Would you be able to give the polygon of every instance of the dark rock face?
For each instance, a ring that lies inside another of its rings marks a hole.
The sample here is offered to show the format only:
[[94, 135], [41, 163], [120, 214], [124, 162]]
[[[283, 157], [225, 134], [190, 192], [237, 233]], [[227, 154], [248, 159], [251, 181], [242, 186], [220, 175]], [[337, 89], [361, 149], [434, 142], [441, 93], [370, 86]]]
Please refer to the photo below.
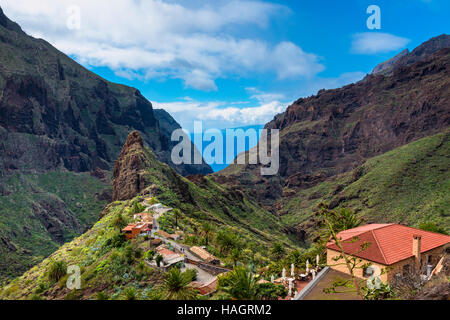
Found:
[[[169, 140], [173, 131], [182, 127], [173, 119], [169, 113], [162, 109], [154, 109], [154, 113], [155, 117], [159, 120], [161, 132], [164, 134], [162, 135], [169, 137], [168, 143], [170, 151], [178, 142], [173, 142]], [[200, 174], [203, 175], [209, 174], [213, 172], [211, 168], [207, 164], [197, 165], [183, 165], [185, 164], [177, 165], [171, 164], [171, 168], [172, 167], [179, 173], [184, 176]], [[191, 158], [194, 159], [194, 154], [199, 153], [199, 151], [191, 141]]]
[[377, 74], [392, 75], [395, 69], [402, 67], [411, 65], [417, 62], [422, 61], [428, 58], [429, 56], [442, 49], [450, 47], [450, 35], [443, 34], [427, 41], [410, 52], [406, 49], [394, 57], [385, 62], [380, 64], [373, 70], [372, 74]]
[[71, 171], [81, 172], [92, 171], [96, 169], [110, 170], [119, 153], [128, 133], [134, 129], [140, 131], [144, 140], [160, 160], [172, 166], [182, 174], [212, 173], [211, 169], [207, 164], [197, 165], [173, 165], [170, 159], [170, 153], [174, 144], [170, 141], [171, 128], [180, 127], [170, 115], [166, 113], [157, 118], [149, 101], [136, 89], [108, 82], [87, 70], [57, 50], [45, 41], [32, 38], [23, 33], [18, 25], [11, 21], [0, 10], [0, 134], [2, 135], [0, 165], [2, 170], [36, 170], [41, 171], [64, 168]]
[[376, 74], [385, 72], [392, 69], [394, 67], [395, 67], [400, 59], [409, 54], [409, 50], [407, 49], [404, 50], [394, 57], [378, 65], [373, 69], [372, 74]]
[[34, 218], [38, 219], [51, 236], [53, 240], [60, 244], [64, 244], [67, 240], [64, 235], [64, 230], [73, 230], [79, 233], [83, 232], [83, 229], [75, 217], [72, 212], [70, 212], [65, 203], [55, 198], [43, 199], [39, 202], [33, 203]]
[[195, 202], [189, 190], [188, 184], [177, 174], [173, 168], [164, 165], [158, 161], [154, 155], [144, 144], [142, 137], [138, 131], [134, 131], [130, 133], [117, 161], [114, 164], [114, 175], [112, 200], [127, 200], [143, 193], [157, 196], [160, 190], [160, 186], [151, 183], [148, 178], [148, 170], [153, 169], [161, 173], [164, 181], [159, 181], [177, 193], [180, 199], [184, 202], [194, 204]]
[[131, 199], [140, 193], [146, 186], [143, 173], [142, 171], [146, 168], [148, 160], [143, 152], [144, 146], [143, 140], [138, 131], [132, 131], [129, 135], [120, 155], [117, 161], [115, 161], [114, 168], [113, 197], [112, 195], [113, 201]]
[[[381, 154], [410, 142], [442, 131], [450, 125], [450, 78], [449, 74], [450, 48], [445, 48], [425, 57], [426, 53], [434, 51], [425, 44], [412, 52], [415, 57], [421, 57], [420, 61], [394, 69], [391, 75], [370, 75], [361, 81], [338, 89], [321, 91], [315, 96], [298, 100], [266, 125], [266, 129], [280, 129], [280, 168], [278, 176], [268, 177], [261, 177], [262, 185], [255, 179], [247, 179], [259, 175], [259, 167], [247, 165], [237, 170], [233, 169], [233, 165], [218, 174], [234, 177], [240, 183], [235, 187], [242, 187], [263, 203], [270, 206], [283, 195], [282, 188], [291, 188], [295, 190], [310, 187], [332, 176], [355, 169], [367, 159]], [[434, 38], [430, 43], [431, 48], [438, 47]], [[267, 197], [268, 189], [273, 198]], [[444, 41], [450, 37], [446, 36], [439, 43]]]

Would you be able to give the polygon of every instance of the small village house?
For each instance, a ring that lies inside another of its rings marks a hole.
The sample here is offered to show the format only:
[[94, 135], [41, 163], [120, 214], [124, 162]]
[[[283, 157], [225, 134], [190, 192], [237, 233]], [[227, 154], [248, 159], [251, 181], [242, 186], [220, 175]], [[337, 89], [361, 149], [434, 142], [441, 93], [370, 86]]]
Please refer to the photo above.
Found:
[[199, 258], [206, 262], [211, 264], [218, 265], [220, 264], [220, 260], [218, 258], [211, 254], [209, 252], [202, 248], [197, 246], [194, 246], [190, 248], [189, 251]]
[[141, 222], [139, 223], [134, 223], [130, 224], [124, 228], [122, 230], [128, 240], [132, 239], [141, 234], [147, 234], [151, 231], [152, 225], [153, 224], [145, 222]]
[[207, 283], [205, 284], [202, 283], [197, 281], [194, 281], [190, 283], [190, 286], [197, 289], [201, 295], [206, 296], [208, 296], [215, 292], [216, 292], [217, 288], [218, 278], [216, 275], [214, 278]]
[[179, 263], [185, 261], [185, 257], [169, 249], [164, 245], [160, 245], [156, 250], [163, 258], [162, 263], [159, 268], [164, 270], [165, 272]]
[[[416, 272], [425, 275], [431, 274], [441, 258], [446, 249], [450, 247], [450, 236], [427, 231], [396, 224], [370, 224], [340, 232], [337, 236], [340, 240], [345, 254], [361, 259], [360, 266], [367, 264], [378, 267], [386, 272], [379, 277], [384, 282], [388, 282], [392, 280], [394, 276], [412, 272]], [[345, 264], [343, 259], [337, 260], [341, 253], [336, 243], [330, 241], [327, 245], [327, 264], [333, 269], [348, 274], [350, 273]], [[371, 276], [373, 268], [355, 268], [354, 272], [357, 277], [365, 279]], [[361, 244], [368, 243], [368, 247], [363, 250]]]
[[141, 212], [143, 213], [138, 213], [133, 215], [133, 219], [138, 221], [151, 223], [153, 226], [153, 215], [151, 213], [147, 212]]
[[180, 239], [180, 234], [174, 233], [176, 234], [170, 234], [164, 231], [160, 230], [159, 229], [158, 234], [161, 236], [167, 239], [170, 239], [176, 241]]

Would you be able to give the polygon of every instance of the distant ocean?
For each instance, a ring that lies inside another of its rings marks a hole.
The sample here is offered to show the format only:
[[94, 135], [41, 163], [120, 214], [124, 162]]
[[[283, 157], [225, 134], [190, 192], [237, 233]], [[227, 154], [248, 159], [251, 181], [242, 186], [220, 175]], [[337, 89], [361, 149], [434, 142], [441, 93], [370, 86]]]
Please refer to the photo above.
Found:
[[[237, 155], [250, 149], [256, 146], [260, 138], [259, 134], [259, 130], [263, 129], [265, 125], [252, 125], [250, 126], [231, 128], [235, 130], [240, 129], [245, 131], [249, 129], [253, 129], [257, 131], [257, 138], [256, 143], [250, 143], [249, 139], [245, 139], [245, 143], [238, 143], [237, 139], [235, 138], [234, 148], [233, 152], [232, 156], [233, 160]], [[221, 131], [224, 138], [222, 155], [223, 157], [223, 164], [212, 163], [208, 163], [211, 167], [214, 172], [216, 172], [224, 169], [230, 165], [226, 163], [227, 152], [226, 147], [226, 128], [219, 131]], [[213, 143], [213, 141], [203, 141], [202, 146], [202, 152], [206, 149], [209, 144]], [[195, 136], [192, 132], [190, 135], [191, 140], [195, 143], [197, 148], [200, 149], [195, 140]]]

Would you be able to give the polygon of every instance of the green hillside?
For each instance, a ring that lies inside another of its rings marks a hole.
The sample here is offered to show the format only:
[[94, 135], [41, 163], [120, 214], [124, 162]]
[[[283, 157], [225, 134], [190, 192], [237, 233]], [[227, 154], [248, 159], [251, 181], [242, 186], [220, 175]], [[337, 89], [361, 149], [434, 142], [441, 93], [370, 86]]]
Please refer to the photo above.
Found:
[[[121, 299], [132, 289], [140, 299], [158, 299], [158, 290], [152, 289], [160, 283], [164, 274], [149, 267], [144, 263], [145, 253], [150, 249], [150, 239], [143, 237], [129, 241], [124, 241], [120, 234], [121, 227], [132, 220], [133, 214], [143, 209], [142, 202], [150, 197], [166, 205], [181, 210], [177, 218], [173, 212], [164, 214], [159, 220], [161, 229], [173, 234], [176, 225], [185, 234], [183, 241], [186, 245], [206, 245], [209, 251], [219, 257], [227, 266], [232, 267], [235, 261], [231, 248], [238, 249], [239, 261], [256, 264], [267, 263], [267, 254], [273, 242], [279, 241], [292, 248], [295, 244], [283, 231], [283, 225], [280, 218], [274, 216], [246, 198], [243, 194], [219, 185], [207, 177], [195, 176], [195, 183], [177, 174], [174, 169], [159, 161], [149, 148], [131, 148], [125, 156], [140, 154], [145, 162], [144, 174], [147, 187], [141, 195], [130, 200], [113, 202], [106, 207], [102, 214], [102, 218], [88, 231], [79, 237], [61, 247], [49, 257], [12, 281], [0, 291], [0, 299], [83, 299], [96, 298], [99, 291], [114, 299]], [[66, 266], [79, 265], [82, 271], [82, 290], [69, 292], [65, 285], [66, 277], [54, 282], [49, 276], [49, 272], [54, 262], [63, 262]], [[212, 226], [208, 237], [202, 233], [202, 225], [206, 222]], [[117, 221], [121, 221], [119, 228]]]
[[400, 223], [416, 227], [425, 222], [432, 222], [450, 232], [450, 170], [450, 130], [443, 133], [421, 139], [393, 150], [382, 155], [370, 159], [353, 171], [325, 181], [311, 188], [300, 190], [293, 196], [282, 202], [283, 220], [287, 224], [296, 225], [309, 231], [312, 225], [311, 216], [318, 203], [324, 201], [334, 207], [352, 207], [369, 223], [391, 222]]
[[96, 195], [107, 187], [106, 183], [85, 173], [55, 172], [32, 174], [16, 174], [4, 178], [2, 184], [2, 195], [0, 199], [0, 240], [4, 244], [0, 246], [0, 268], [1, 272], [0, 280], [19, 275], [53, 252], [63, 243], [71, 240], [94, 224], [106, 201], [98, 199]]

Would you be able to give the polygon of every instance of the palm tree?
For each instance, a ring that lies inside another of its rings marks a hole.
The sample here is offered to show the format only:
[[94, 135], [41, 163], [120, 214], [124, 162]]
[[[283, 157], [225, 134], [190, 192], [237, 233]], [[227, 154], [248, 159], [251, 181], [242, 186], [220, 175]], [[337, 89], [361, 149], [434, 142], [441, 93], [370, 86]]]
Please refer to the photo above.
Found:
[[173, 213], [175, 218], [175, 231], [178, 227], [178, 220], [181, 216], [181, 211], [178, 209], [173, 209]]
[[228, 230], [222, 230], [217, 234], [216, 239], [220, 247], [220, 250], [221, 254], [227, 253], [234, 248], [238, 248], [240, 244], [239, 240], [235, 234]]
[[236, 267], [230, 272], [224, 275], [219, 277], [218, 282], [218, 287], [230, 295], [232, 298], [240, 300], [253, 300], [257, 298], [257, 285], [252, 273], [248, 272], [244, 267]]
[[301, 251], [297, 249], [295, 250], [290, 252], [288, 256], [289, 261], [290, 263], [294, 263], [295, 266], [299, 267], [302, 263], [303, 262], [302, 257], [302, 253], [300, 252]]
[[208, 246], [209, 238], [209, 236], [213, 230], [214, 230], [212, 225], [208, 222], [204, 222], [201, 226], [201, 230], [203, 235], [204, 235], [206, 242], [206, 246]]
[[282, 243], [280, 242], [275, 242], [271, 250], [271, 254], [273, 255], [275, 259], [279, 260], [280, 259], [285, 255], [286, 251]]
[[320, 246], [324, 247], [329, 240], [331, 236], [329, 228], [331, 226], [333, 230], [337, 233], [341, 231], [354, 228], [360, 225], [362, 221], [358, 215], [352, 209], [346, 208], [342, 208], [335, 210], [331, 210], [326, 203], [321, 202], [318, 206], [318, 210], [313, 214], [318, 217], [318, 222], [319, 228], [316, 232], [314, 241]]
[[242, 251], [240, 249], [236, 248], [234, 248], [231, 252], [230, 257], [232, 260], [235, 268], [237, 266], [237, 262], [242, 258]]
[[195, 289], [189, 286], [193, 276], [185, 272], [181, 272], [180, 268], [173, 268], [166, 272], [164, 281], [160, 287], [162, 295], [162, 299], [167, 300], [192, 300], [196, 299], [198, 291]]

